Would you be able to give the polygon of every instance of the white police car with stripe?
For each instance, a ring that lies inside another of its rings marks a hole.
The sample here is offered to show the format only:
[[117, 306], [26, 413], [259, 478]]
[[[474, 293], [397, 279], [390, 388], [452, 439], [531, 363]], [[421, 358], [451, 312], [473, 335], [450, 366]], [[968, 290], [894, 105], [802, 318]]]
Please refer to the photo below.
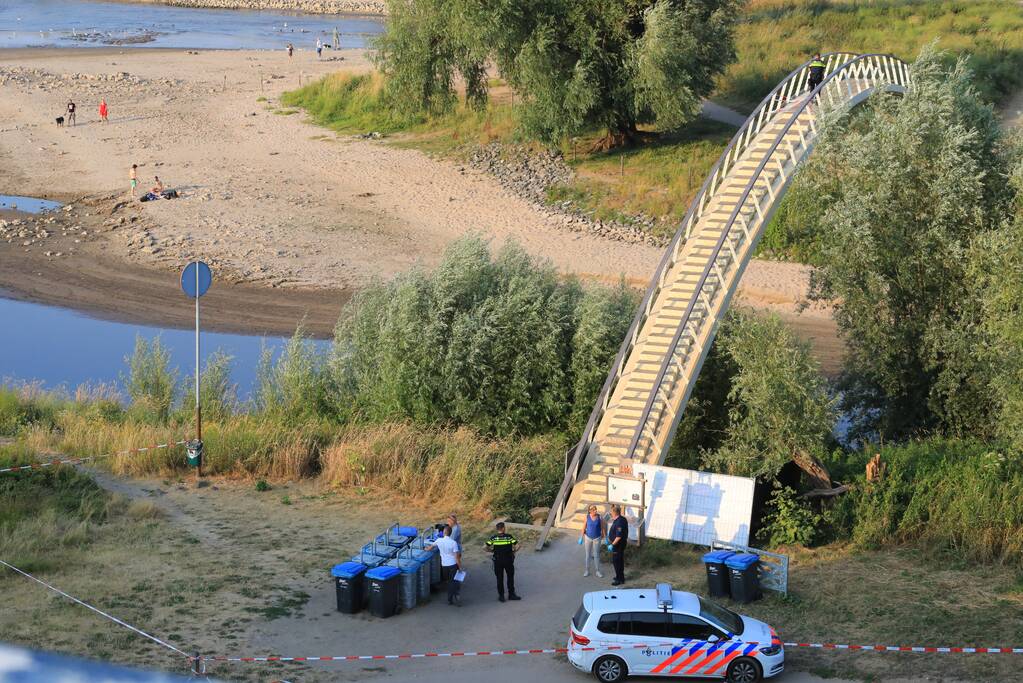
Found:
[[784, 668], [784, 651], [778, 635], [765, 623], [736, 613], [691, 593], [673, 590], [669, 584], [658, 584], [655, 589], [612, 590], [586, 593], [569, 627], [568, 659], [578, 669], [592, 673], [603, 683], [617, 683], [630, 675], [687, 677], [723, 679], [736, 683], [751, 683], [780, 674]]

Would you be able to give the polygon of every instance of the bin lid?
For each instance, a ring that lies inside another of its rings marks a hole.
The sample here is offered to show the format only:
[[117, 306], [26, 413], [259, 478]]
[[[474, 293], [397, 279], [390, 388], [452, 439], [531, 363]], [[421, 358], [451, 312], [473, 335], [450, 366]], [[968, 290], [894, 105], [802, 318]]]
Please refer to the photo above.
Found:
[[353, 562], [363, 564], [368, 568], [376, 567], [387, 561], [387, 558], [385, 558], [370, 554], [356, 554], [352, 559]]
[[732, 556], [736, 555], [735, 551], [723, 550], [717, 550], [704, 554], [702, 558], [703, 562], [708, 564], [715, 563], [722, 563]]
[[417, 527], [407, 526], [398, 526], [398, 533], [404, 536], [415, 538], [419, 533]]
[[344, 578], [353, 578], [363, 573], [367, 569], [367, 565], [360, 562], [353, 561], [349, 561], [334, 566], [331, 571], [332, 576]]
[[370, 570], [366, 573], [366, 577], [370, 579], [383, 580], [389, 579], [399, 574], [400, 570], [395, 567], [385, 565], [374, 568]]
[[759, 556], [755, 554], [736, 554], [724, 561], [727, 567], [737, 569], [746, 569], [758, 563], [759, 561]]

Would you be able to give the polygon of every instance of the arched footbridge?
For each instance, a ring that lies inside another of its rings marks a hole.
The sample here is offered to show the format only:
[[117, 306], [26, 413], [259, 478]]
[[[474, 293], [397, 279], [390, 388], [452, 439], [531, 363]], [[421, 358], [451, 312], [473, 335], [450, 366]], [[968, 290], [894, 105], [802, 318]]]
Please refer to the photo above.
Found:
[[765, 227], [780, 202], [798, 166], [812, 153], [824, 116], [830, 112], [851, 109], [877, 91], [905, 92], [910, 84], [909, 66], [891, 55], [834, 53], [823, 56], [826, 65], [824, 81], [809, 89], [809, 61], [788, 75], [762, 102], [739, 129], [695, 197], [663, 257], [619, 351], [578, 444], [569, 456], [563, 481], [540, 538], [539, 549], [553, 526], [580, 528], [589, 504], [605, 504], [607, 475], [637, 463], [662, 464], [713, 339]]

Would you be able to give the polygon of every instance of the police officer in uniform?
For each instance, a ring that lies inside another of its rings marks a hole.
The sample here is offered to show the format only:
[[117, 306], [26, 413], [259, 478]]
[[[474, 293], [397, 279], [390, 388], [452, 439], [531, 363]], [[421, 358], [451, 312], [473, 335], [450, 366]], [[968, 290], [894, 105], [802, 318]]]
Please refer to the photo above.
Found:
[[825, 62], [821, 59], [819, 52], [809, 64], [809, 73], [808, 86], [811, 91], [821, 84], [823, 80], [826, 66]]
[[516, 538], [505, 531], [505, 525], [502, 521], [496, 524], [496, 533], [486, 541], [486, 551], [492, 554], [495, 574], [497, 579], [498, 600], [505, 603], [505, 576], [507, 576], [507, 592], [509, 600], [521, 600], [520, 596], [516, 594], [514, 584], [514, 562], [515, 554], [518, 550], [518, 542]]

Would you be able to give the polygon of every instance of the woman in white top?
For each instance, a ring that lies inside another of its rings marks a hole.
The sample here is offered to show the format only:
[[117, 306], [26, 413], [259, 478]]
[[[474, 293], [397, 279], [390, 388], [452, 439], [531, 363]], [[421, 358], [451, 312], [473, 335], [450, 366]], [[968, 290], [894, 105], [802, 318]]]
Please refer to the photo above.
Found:
[[442, 568], [442, 580], [448, 581], [448, 603], [460, 605], [460, 593], [461, 582], [453, 580], [456, 572], [461, 571], [461, 552], [458, 544], [452, 537], [452, 527], [448, 524], [444, 529], [444, 536], [438, 539], [426, 549], [437, 548], [440, 555]]

